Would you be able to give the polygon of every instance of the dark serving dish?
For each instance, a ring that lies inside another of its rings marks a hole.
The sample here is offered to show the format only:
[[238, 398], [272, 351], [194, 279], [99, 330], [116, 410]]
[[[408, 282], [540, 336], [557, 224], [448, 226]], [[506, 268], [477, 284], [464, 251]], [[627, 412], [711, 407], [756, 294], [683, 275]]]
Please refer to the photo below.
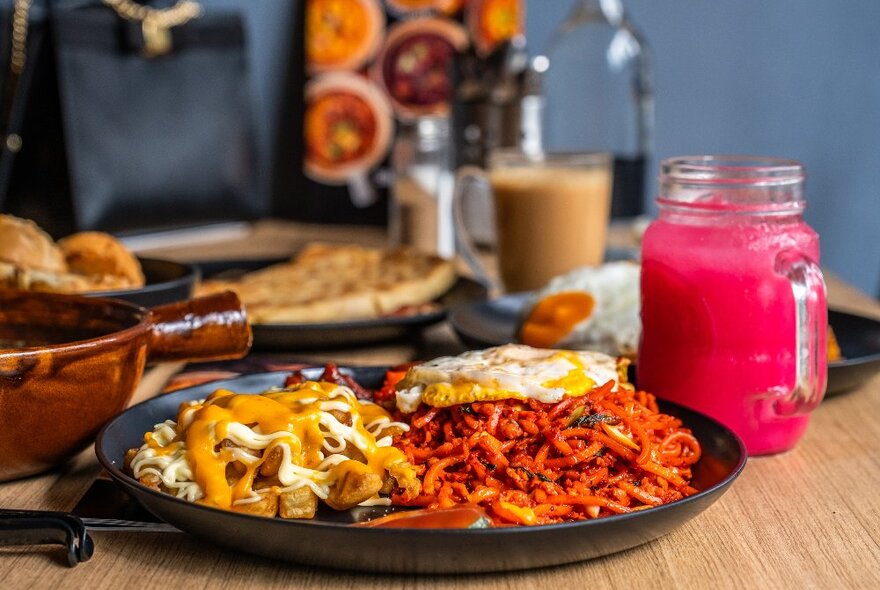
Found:
[[[828, 313], [829, 324], [837, 337], [844, 359], [828, 363], [828, 383], [825, 396], [829, 397], [852, 390], [880, 371], [880, 321], [870, 318], [830, 309]], [[491, 300], [474, 302], [454, 308], [450, 313], [449, 320], [458, 337], [468, 346], [479, 348], [518, 341], [517, 330], [522, 309], [531, 293], [514, 293]]]
[[0, 290], [0, 468], [0, 481], [31, 475], [59, 465], [91, 443], [99, 429], [127, 405], [149, 361], [240, 359], [248, 351], [251, 336], [240, 301], [233, 293], [222, 293], [149, 309], [116, 299], [9, 290]]
[[87, 296], [120, 299], [144, 307], [152, 307], [184, 300], [191, 298], [196, 283], [199, 277], [199, 270], [192, 265], [165, 260], [138, 257], [147, 283], [142, 288], [88, 293]]
[[518, 342], [517, 329], [521, 312], [527, 300], [531, 296], [531, 292], [523, 292], [505, 295], [492, 299], [459, 306], [450, 311], [449, 320], [455, 332], [466, 346], [476, 348], [481, 348]]
[[829, 323], [834, 331], [844, 359], [829, 363], [826, 396], [831, 396], [854, 389], [880, 371], [880, 321], [870, 318], [830, 309], [828, 313]]
[[[693, 518], [721, 496], [740, 473], [746, 463], [746, 451], [741, 441], [725, 427], [705, 416], [670, 403], [661, 403], [661, 410], [679, 416], [701, 442], [704, 454], [695, 467], [694, 486], [702, 491], [681, 501], [637, 512], [581, 522], [545, 526], [474, 529], [408, 529], [353, 527], [348, 525], [385, 509], [354, 509], [342, 512], [320, 511], [315, 519], [304, 521], [271, 519], [221, 510], [192, 503], [145, 487], [121, 471], [126, 450], [142, 445], [144, 433], [158, 423], [175, 416], [181, 402], [202, 398], [221, 386], [240, 393], [260, 391], [283, 384], [287, 372], [257, 374], [201, 385], [161, 396], [131, 408], [104, 427], [97, 439], [96, 454], [112, 479], [159, 518], [208, 542], [239, 551], [302, 564], [350, 570], [408, 573], [461, 573], [517, 570], [569, 563], [598, 557], [640, 545], [668, 533]], [[363, 386], [379, 387], [385, 374], [385, 367], [347, 369]], [[309, 369], [317, 379], [322, 369]]]
[[[461, 277], [450, 290], [434, 301], [440, 306], [434, 311], [414, 315], [394, 316], [370, 319], [315, 323], [291, 323], [253, 324], [254, 348], [296, 350], [326, 348], [340, 348], [415, 337], [425, 328], [444, 320], [451, 307], [484, 300], [488, 292], [483, 285], [475, 281]], [[248, 272], [260, 269], [283, 260], [265, 260], [215, 261], [196, 264], [205, 278], [234, 278]]]

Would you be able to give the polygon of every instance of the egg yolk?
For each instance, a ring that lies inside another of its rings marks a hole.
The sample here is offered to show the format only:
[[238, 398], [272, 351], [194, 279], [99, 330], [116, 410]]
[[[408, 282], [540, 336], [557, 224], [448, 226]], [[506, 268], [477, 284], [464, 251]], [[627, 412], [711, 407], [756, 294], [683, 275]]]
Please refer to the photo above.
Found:
[[595, 299], [588, 293], [579, 291], [577, 292], [561, 292], [546, 297], [540, 300], [531, 312], [521, 328], [519, 336], [522, 343], [530, 346], [546, 348], [555, 345], [571, 332], [575, 326], [590, 316], [595, 306]]

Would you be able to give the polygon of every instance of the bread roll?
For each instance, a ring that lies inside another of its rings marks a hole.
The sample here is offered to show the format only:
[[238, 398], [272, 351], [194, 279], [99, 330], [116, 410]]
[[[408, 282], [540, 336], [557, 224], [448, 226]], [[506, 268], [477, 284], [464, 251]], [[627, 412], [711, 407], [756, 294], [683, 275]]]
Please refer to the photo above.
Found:
[[0, 215], [0, 262], [6, 262], [21, 270], [36, 270], [52, 272], [66, 272], [68, 268], [64, 257], [49, 235], [37, 226], [34, 222], [9, 215]]
[[111, 235], [101, 232], [87, 231], [73, 234], [59, 241], [58, 244], [69, 268], [72, 272], [89, 276], [108, 276], [122, 278], [122, 287], [138, 287], [143, 286], [145, 281], [140, 264], [136, 257]]

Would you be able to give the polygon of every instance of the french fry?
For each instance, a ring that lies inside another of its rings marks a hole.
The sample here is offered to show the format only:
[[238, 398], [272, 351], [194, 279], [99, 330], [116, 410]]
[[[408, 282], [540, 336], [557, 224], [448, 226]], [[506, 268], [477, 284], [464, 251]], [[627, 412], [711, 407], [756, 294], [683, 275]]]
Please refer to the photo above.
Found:
[[342, 454], [352, 460], [357, 461], [361, 463], [366, 463], [367, 460], [365, 456], [362, 451], [353, 444], [351, 442], [347, 442], [345, 449], [343, 449]]
[[160, 477], [152, 473], [146, 473], [139, 478], [139, 482], [143, 485], [147, 487], [156, 491], [164, 491], [161, 486], [162, 482]]
[[387, 469], [388, 473], [396, 482], [398, 487], [402, 488], [406, 497], [415, 498], [421, 491], [421, 484], [409, 463], [401, 462], [390, 464]]
[[283, 451], [281, 447], [276, 445], [264, 452], [263, 461], [258, 472], [262, 475], [267, 477], [275, 475], [278, 471], [281, 465], [283, 458]]
[[231, 486], [238, 482], [246, 473], [246, 467], [236, 460], [227, 464], [225, 476], [226, 474], [227, 485]]
[[400, 426], [394, 425], [389, 425], [381, 430], [375, 438], [380, 439], [389, 436], [395, 437], [403, 434], [404, 430]]
[[224, 439], [218, 443], [215, 447], [215, 453], [225, 449], [232, 449], [241, 448], [241, 447], [229, 439]]
[[310, 488], [304, 486], [294, 490], [280, 494], [279, 501], [279, 517], [287, 519], [306, 519], [314, 517], [317, 509], [318, 498]]
[[335, 417], [339, 422], [347, 426], [352, 426], [351, 414], [347, 412], [340, 410], [335, 409], [328, 412]]
[[385, 476], [383, 478], [383, 482], [382, 486], [379, 491], [379, 494], [385, 496], [390, 495], [397, 486], [396, 480], [392, 476], [386, 472]]
[[258, 474], [255, 479], [252, 485], [252, 489], [259, 492], [259, 491], [274, 487], [279, 488], [284, 487], [284, 484], [281, 482], [276, 473], [271, 476], [266, 477]]
[[272, 518], [277, 514], [279, 501], [277, 494], [270, 492], [268, 493], [260, 494], [260, 498], [258, 501], [239, 504], [233, 504], [232, 509], [235, 511], [260, 516]]
[[379, 492], [383, 484], [382, 478], [370, 470], [369, 466], [356, 461], [349, 460], [342, 463], [335, 468], [342, 470], [342, 474], [330, 489], [328, 497], [325, 501], [329, 506], [337, 510], [346, 510], [372, 497]]

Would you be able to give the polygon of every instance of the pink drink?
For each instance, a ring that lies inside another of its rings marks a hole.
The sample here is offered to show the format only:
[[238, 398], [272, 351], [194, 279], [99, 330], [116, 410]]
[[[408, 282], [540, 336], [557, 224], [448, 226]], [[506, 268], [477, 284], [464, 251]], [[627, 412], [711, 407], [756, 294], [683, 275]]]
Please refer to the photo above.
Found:
[[[826, 379], [825, 336], [827, 318], [825, 294], [815, 262], [819, 259], [819, 237], [801, 218], [803, 203], [798, 190], [787, 203], [775, 192], [770, 203], [761, 201], [761, 190], [750, 189], [744, 197], [741, 178], [734, 188], [701, 178], [698, 187], [683, 187], [680, 176], [671, 183], [664, 181], [660, 218], [650, 226], [643, 240], [642, 297], [643, 333], [637, 365], [639, 387], [712, 416], [736, 431], [744, 440], [750, 454], [766, 454], [791, 449], [806, 429], [810, 411], [821, 399]], [[800, 305], [794, 294], [801, 293]]]

